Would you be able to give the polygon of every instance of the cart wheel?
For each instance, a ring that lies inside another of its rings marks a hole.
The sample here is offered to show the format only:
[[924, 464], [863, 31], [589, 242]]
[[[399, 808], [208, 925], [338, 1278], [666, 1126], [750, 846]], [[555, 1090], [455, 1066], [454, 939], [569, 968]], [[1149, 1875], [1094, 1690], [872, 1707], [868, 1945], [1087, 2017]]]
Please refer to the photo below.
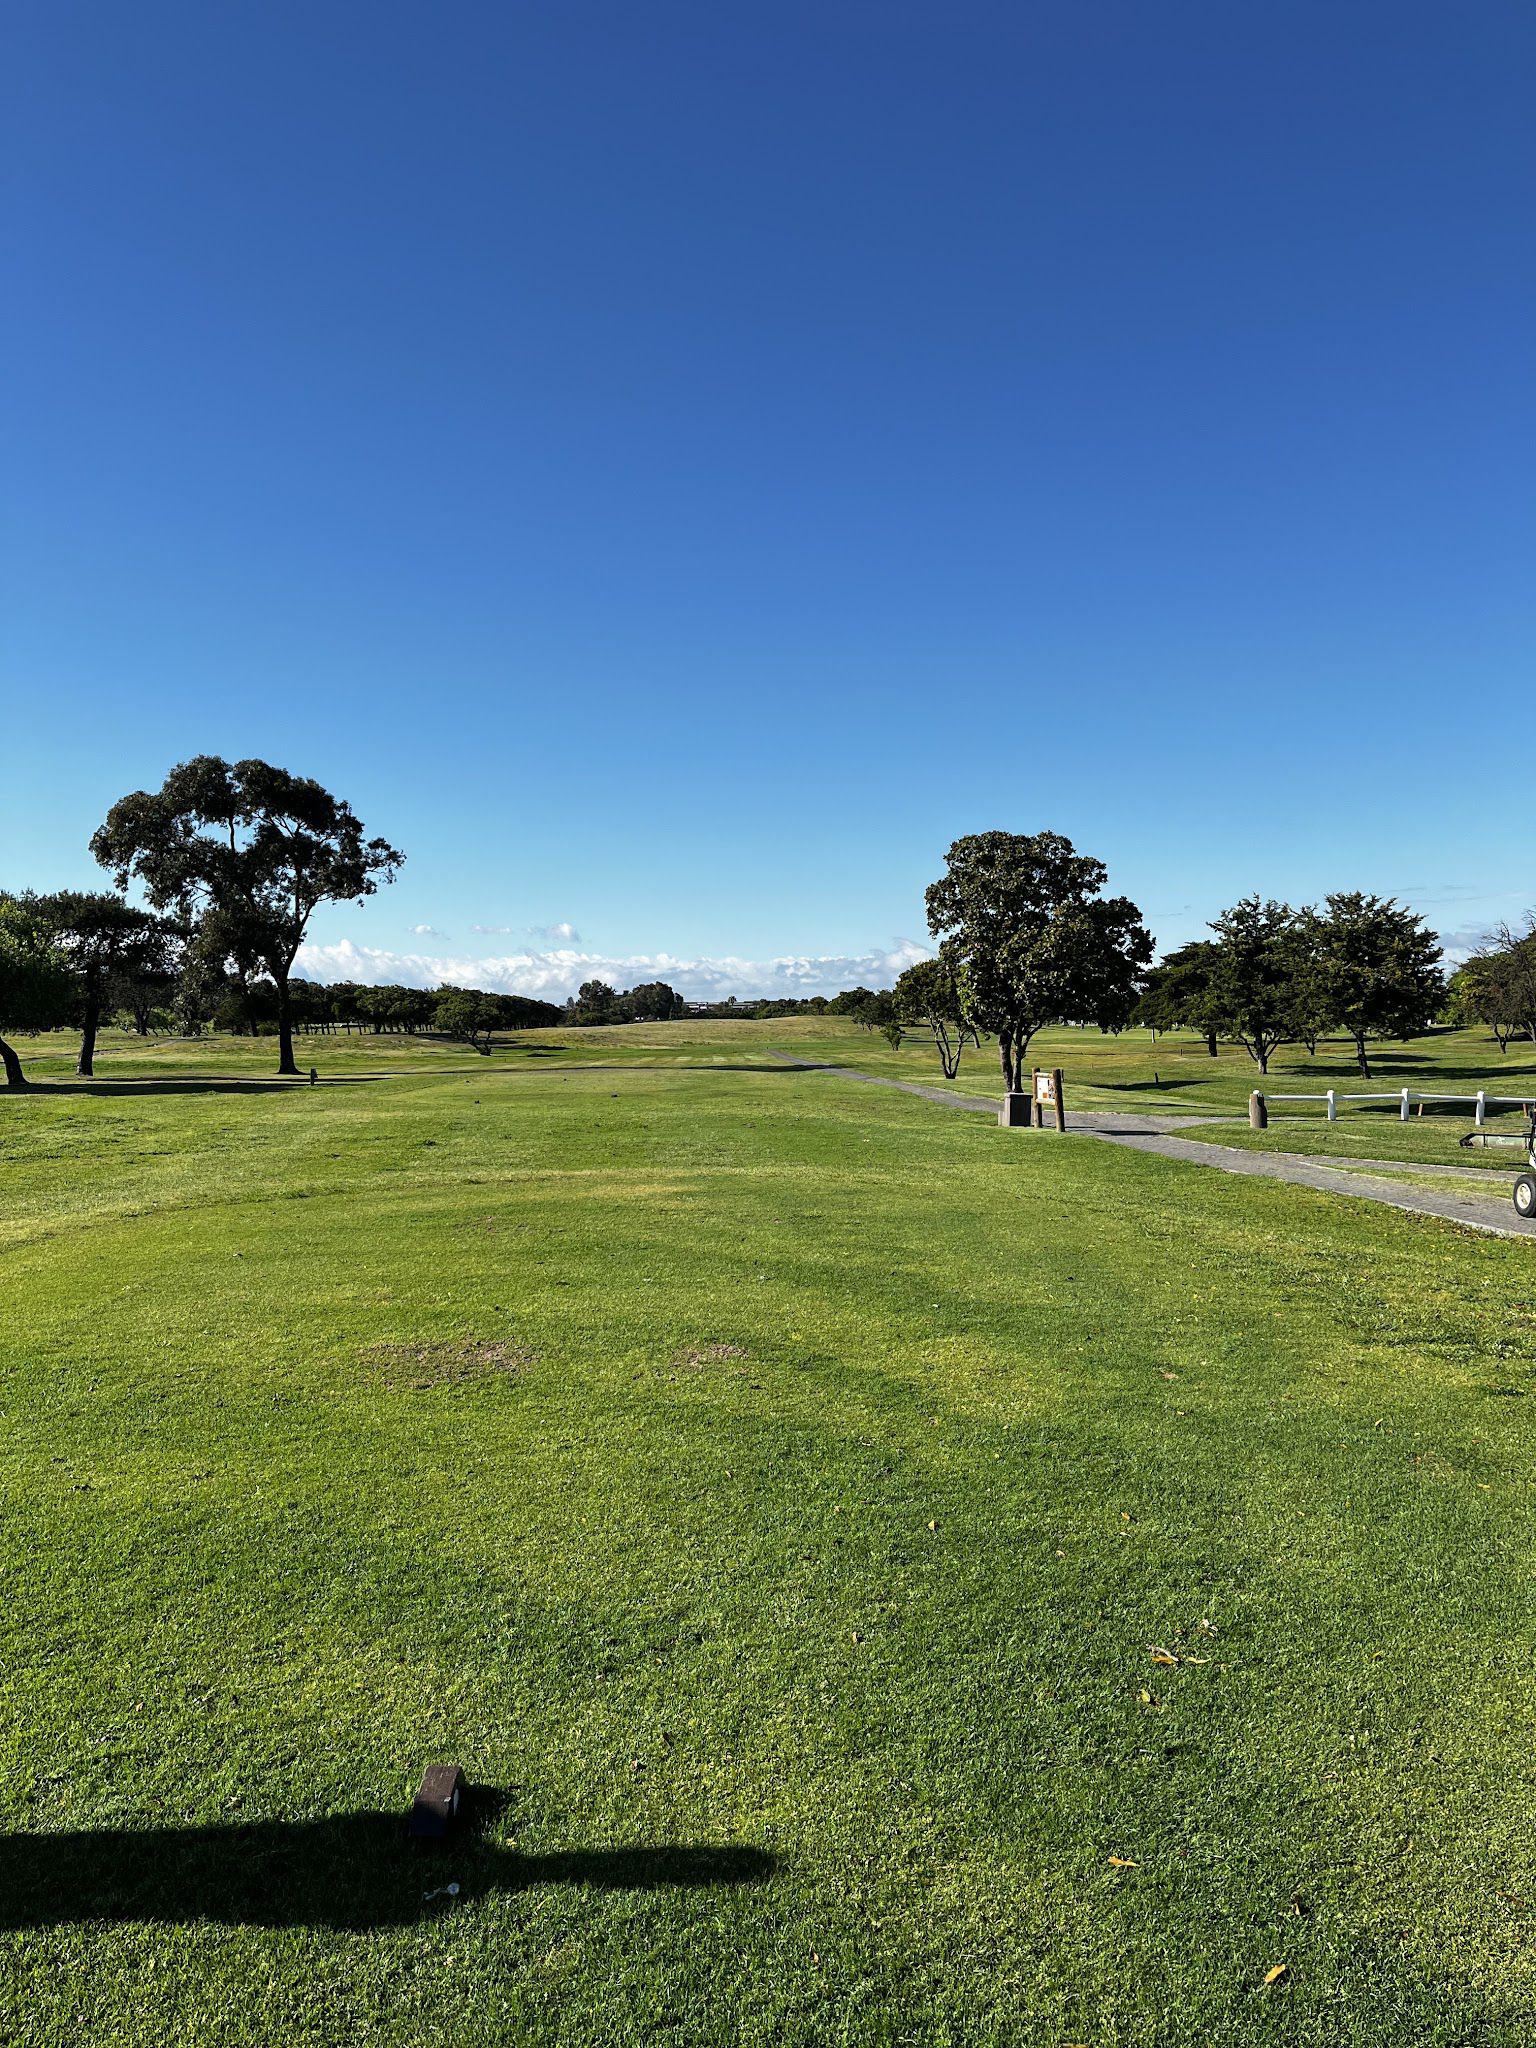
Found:
[[1516, 1179], [1513, 1189], [1513, 1200], [1516, 1211], [1523, 1218], [1536, 1217], [1536, 1174], [1522, 1173]]

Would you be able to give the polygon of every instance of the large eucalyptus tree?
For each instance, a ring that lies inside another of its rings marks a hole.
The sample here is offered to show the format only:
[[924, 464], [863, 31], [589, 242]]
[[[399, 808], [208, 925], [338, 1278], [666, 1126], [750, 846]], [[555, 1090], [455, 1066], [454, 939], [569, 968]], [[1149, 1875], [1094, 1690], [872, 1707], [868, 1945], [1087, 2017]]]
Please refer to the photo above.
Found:
[[324, 902], [364, 898], [395, 874], [405, 857], [381, 838], [367, 838], [352, 809], [318, 783], [253, 759], [230, 764], [218, 756], [201, 756], [173, 768], [158, 792], [135, 792], [116, 803], [90, 843], [95, 857], [123, 886], [136, 877], [152, 905], [198, 925], [200, 947], [219, 956], [239, 975], [264, 970], [276, 987], [280, 1074], [295, 1075], [289, 985], [292, 969], [313, 912]]

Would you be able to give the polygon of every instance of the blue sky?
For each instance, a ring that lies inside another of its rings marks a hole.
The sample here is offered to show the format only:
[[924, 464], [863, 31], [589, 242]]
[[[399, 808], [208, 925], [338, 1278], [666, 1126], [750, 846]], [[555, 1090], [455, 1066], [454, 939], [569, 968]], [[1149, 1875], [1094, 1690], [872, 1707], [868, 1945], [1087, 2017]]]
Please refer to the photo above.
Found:
[[622, 978], [660, 960], [693, 987], [815, 986], [901, 963], [949, 840], [984, 827], [1066, 830], [1175, 944], [1247, 890], [1305, 899], [1337, 886], [1402, 893], [1453, 934], [1536, 903], [1529, 820], [1536, 564], [1536, 12], [1521, 4], [959, 4], [496, 0], [496, 4], [28, 4], [9, 14], [4, 91], [3, 550], [0, 884], [87, 882], [86, 839], [112, 799], [196, 751], [262, 755], [327, 781], [409, 856], [392, 891], [317, 919], [312, 968], [557, 989], [604, 962]]

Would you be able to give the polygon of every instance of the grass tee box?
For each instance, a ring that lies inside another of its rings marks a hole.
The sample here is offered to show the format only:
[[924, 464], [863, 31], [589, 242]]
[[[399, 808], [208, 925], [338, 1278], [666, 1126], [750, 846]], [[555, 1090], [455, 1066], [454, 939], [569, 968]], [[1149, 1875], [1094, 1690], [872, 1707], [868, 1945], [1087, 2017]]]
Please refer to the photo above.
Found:
[[[758, 1026], [538, 1037], [484, 1061], [421, 1048], [381, 1078], [286, 1091], [203, 1084], [230, 1055], [160, 1056], [152, 1091], [37, 1092], [0, 1108], [8, 1195], [0, 1225], [0, 1503], [10, 1532], [0, 1728], [0, 2033], [7, 2042], [767, 2043], [1522, 2043], [1536, 2023], [1532, 1869], [1536, 1285], [1528, 1247], [1076, 1139], [1024, 1147], [986, 1118], [766, 1060]], [[425, 1765], [452, 1758], [486, 1799], [424, 1864], [404, 1820]]]

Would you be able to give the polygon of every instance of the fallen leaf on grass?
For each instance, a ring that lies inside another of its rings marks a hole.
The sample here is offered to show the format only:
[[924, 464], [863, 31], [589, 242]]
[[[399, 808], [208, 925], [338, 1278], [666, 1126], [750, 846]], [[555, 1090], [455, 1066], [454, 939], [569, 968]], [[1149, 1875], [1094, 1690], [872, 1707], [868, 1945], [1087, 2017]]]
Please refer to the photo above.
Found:
[[1111, 1854], [1107, 1859], [1111, 1868], [1134, 1868], [1138, 1866], [1135, 1860], [1122, 1858]]
[[1281, 1980], [1288, 1972], [1288, 1964], [1282, 1963], [1271, 1968], [1266, 1974], [1263, 1980], [1264, 1987], [1272, 1986]]
[[1171, 1667], [1176, 1667], [1179, 1660], [1175, 1655], [1161, 1648], [1153, 1646], [1149, 1648], [1150, 1660], [1159, 1665]]

